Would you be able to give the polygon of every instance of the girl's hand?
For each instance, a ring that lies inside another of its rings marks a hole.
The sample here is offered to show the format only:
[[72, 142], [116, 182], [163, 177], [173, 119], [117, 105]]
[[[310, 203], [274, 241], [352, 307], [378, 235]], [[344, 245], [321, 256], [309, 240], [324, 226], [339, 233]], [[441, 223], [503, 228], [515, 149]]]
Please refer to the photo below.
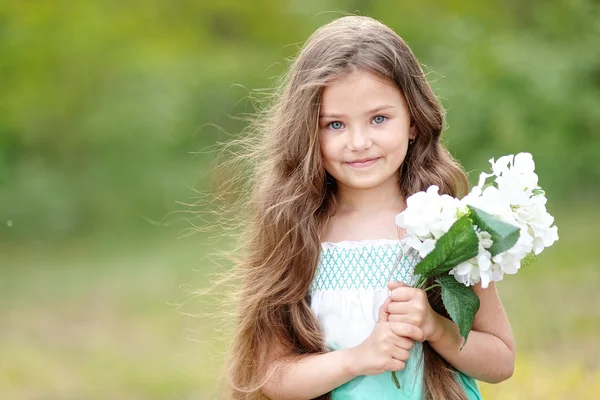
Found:
[[375, 375], [383, 373], [386, 371], [399, 371], [405, 368], [405, 364], [409, 357], [409, 350], [412, 348], [414, 341], [424, 341], [424, 334], [420, 327], [404, 322], [393, 322], [388, 320], [388, 314], [387, 309], [392, 299], [389, 299], [380, 307], [379, 318], [372, 333], [359, 345], [350, 349], [352, 356], [350, 362], [356, 376], [365, 375]]
[[441, 316], [432, 309], [430, 305], [425, 291], [421, 289], [411, 287], [401, 282], [390, 282], [387, 287], [391, 292], [389, 306], [388, 304], [389, 321], [398, 322], [409, 323], [420, 328], [423, 332], [426, 340], [433, 342], [439, 339], [442, 333], [443, 327], [440, 320]]

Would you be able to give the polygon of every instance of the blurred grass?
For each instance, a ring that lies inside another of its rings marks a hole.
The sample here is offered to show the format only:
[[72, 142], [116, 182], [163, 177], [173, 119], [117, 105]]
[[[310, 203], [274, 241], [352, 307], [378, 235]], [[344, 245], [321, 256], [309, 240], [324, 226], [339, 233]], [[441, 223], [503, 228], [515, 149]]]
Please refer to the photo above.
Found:
[[202, 398], [210, 386], [209, 365], [205, 364], [209, 343], [205, 341], [209, 336], [206, 321], [202, 324], [176, 310], [176, 304], [184, 302], [188, 298], [179, 285], [200, 284], [204, 275], [194, 271], [201, 266], [200, 255], [207, 253], [199, 238], [177, 240], [163, 238], [158, 242], [86, 240], [50, 248], [45, 246], [3, 249], [0, 263], [5, 266], [0, 285], [1, 301], [0, 312], [0, 399], [137, 399]]
[[[215, 268], [205, 257], [216, 245], [201, 234], [181, 239], [170, 237], [163, 232], [152, 240], [90, 238], [52, 246], [48, 244], [11, 245], [0, 248], [0, 264], [4, 266], [0, 282], [0, 399], [198, 399], [213, 398], [214, 383], [221, 370], [223, 339], [217, 331], [217, 320], [211, 317], [194, 318], [186, 314], [203, 314], [212, 309], [212, 299], [189, 299], [184, 287], [206, 287], [207, 273]], [[498, 287], [516, 335], [519, 353], [515, 375], [507, 382], [497, 385], [481, 385], [486, 399], [600, 399], [600, 341], [600, 299], [597, 295], [600, 279], [597, 269], [594, 228], [588, 221], [597, 220], [600, 214], [593, 204], [569, 206], [556, 211], [561, 240], [534, 264], [515, 277], [510, 275]]]

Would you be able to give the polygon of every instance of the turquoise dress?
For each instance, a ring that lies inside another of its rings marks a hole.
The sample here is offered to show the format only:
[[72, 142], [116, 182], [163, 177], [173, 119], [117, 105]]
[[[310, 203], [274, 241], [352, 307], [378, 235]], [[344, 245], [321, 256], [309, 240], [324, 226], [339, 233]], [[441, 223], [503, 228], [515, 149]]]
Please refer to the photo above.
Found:
[[[315, 277], [310, 288], [311, 309], [320, 321], [327, 344], [333, 350], [342, 349], [356, 346], [366, 339], [372, 331], [377, 321], [379, 309], [388, 296], [387, 284], [390, 280], [401, 281], [409, 285], [415, 285], [414, 267], [419, 260], [418, 255], [404, 249], [404, 242], [397, 240], [365, 240], [334, 243], [322, 243], [320, 259]], [[396, 373], [402, 389], [397, 388], [392, 381], [391, 372], [373, 376], [360, 376], [333, 390], [332, 395], [333, 400], [393, 399], [414, 400], [422, 400], [422, 380], [423, 376], [422, 343], [415, 343], [410, 352], [410, 357], [404, 370]], [[482, 399], [481, 393], [475, 380], [457, 371], [456, 378], [470, 400]]]

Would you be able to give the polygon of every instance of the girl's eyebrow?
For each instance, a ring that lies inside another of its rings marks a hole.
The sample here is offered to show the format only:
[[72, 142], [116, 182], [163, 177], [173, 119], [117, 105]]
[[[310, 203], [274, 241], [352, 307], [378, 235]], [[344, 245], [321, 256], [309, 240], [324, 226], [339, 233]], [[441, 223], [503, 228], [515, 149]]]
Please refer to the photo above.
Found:
[[[364, 113], [364, 115], [366, 115], [373, 114], [386, 109], [392, 108], [396, 107], [392, 105], [383, 105], [375, 108]], [[321, 118], [342, 118], [347, 116], [344, 114], [327, 114], [323, 113], [318, 117]]]

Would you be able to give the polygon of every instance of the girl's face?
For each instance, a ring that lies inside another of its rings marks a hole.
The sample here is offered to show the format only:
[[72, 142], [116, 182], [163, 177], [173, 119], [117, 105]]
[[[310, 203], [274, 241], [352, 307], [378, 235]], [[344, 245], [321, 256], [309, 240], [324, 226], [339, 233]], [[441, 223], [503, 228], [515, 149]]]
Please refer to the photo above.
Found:
[[369, 189], [388, 184], [397, 184], [397, 172], [405, 157], [409, 140], [415, 137], [407, 104], [403, 94], [391, 83], [369, 72], [359, 70], [330, 82], [323, 90], [319, 121], [321, 152], [326, 171], [336, 179], [339, 188], [344, 186], [354, 189]]

